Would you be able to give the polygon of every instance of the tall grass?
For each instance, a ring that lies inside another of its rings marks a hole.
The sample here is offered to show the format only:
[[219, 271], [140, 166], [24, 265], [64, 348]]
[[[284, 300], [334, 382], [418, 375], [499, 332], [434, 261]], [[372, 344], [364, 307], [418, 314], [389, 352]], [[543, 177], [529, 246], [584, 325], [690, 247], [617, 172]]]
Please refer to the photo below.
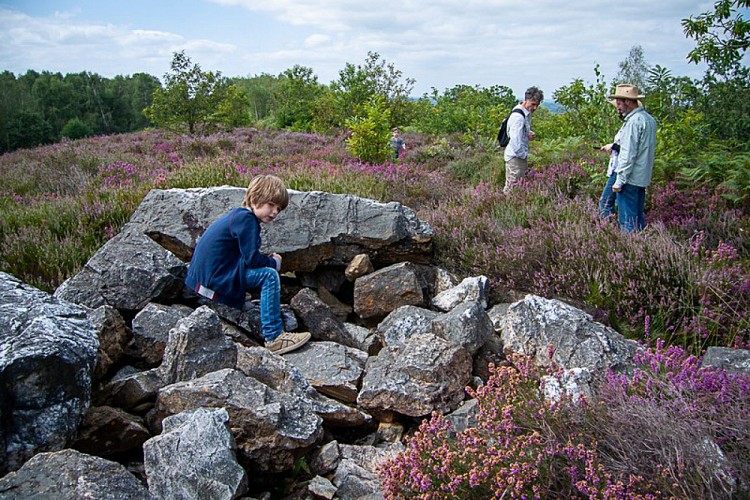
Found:
[[344, 137], [237, 128], [234, 132], [195, 137], [153, 131], [72, 141], [0, 156], [0, 269], [48, 291], [79, 271], [95, 250], [120, 230], [149, 189], [225, 185], [245, 187], [257, 173], [273, 173], [283, 178], [290, 188], [352, 194], [382, 201], [399, 201], [413, 208], [435, 227], [437, 261], [460, 275], [481, 274], [488, 276], [498, 294], [511, 289], [571, 299], [586, 305], [598, 318], [633, 338], [660, 336], [698, 352], [708, 345], [749, 345], [750, 263], [750, 217], [738, 205], [708, 185], [682, 185], [657, 179], [649, 193], [647, 230], [639, 234], [623, 234], [614, 222], [599, 221], [595, 205], [603, 183], [606, 156], [588, 152], [578, 140], [534, 143], [531, 174], [521, 187], [506, 196], [503, 192], [504, 170], [500, 152], [487, 140], [469, 146], [458, 138], [406, 133], [408, 149], [401, 163], [367, 164], [346, 153]]

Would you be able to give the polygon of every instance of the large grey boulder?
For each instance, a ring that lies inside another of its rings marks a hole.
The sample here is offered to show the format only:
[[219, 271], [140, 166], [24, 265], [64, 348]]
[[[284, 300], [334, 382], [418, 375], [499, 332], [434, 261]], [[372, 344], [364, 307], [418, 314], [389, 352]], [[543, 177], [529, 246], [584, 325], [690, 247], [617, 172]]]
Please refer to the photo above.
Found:
[[72, 443], [76, 430], [88, 407], [91, 394], [92, 377], [99, 347], [96, 330], [87, 317], [85, 309], [58, 299], [42, 291], [24, 284], [10, 274], [0, 273], [0, 474], [18, 469], [24, 462], [39, 452], [60, 450]]
[[633, 357], [637, 348], [637, 343], [626, 339], [614, 330], [595, 321], [588, 313], [556, 299], [548, 299], [529, 294], [522, 300], [511, 305], [501, 322], [501, 336], [506, 354], [516, 353], [531, 357], [538, 366], [548, 366], [553, 362], [559, 367], [565, 369], [580, 367], [588, 369], [595, 376], [609, 369], [620, 372], [627, 372], [633, 367]]
[[148, 491], [138, 480], [120, 464], [69, 449], [60, 451], [40, 453], [34, 456], [17, 471], [0, 478], [0, 499], [44, 499], [67, 500], [94, 499], [109, 500], [147, 500], [151, 498]]
[[81, 272], [62, 283], [55, 292], [56, 297], [91, 308], [108, 305], [121, 310], [141, 310], [148, 302], [171, 302], [182, 295], [187, 266], [173, 254], [133, 227], [127, 225], [121, 232], [102, 246], [88, 261]]
[[[333, 265], [345, 268], [355, 255], [367, 253], [376, 265], [386, 265], [405, 260], [427, 262], [432, 251], [432, 228], [426, 223], [419, 220], [413, 210], [395, 202], [385, 204], [359, 197], [318, 192], [301, 192], [290, 190], [290, 203], [270, 227], [262, 226], [263, 251], [276, 251], [284, 256], [284, 271], [312, 271], [320, 265]], [[198, 239], [212, 222], [231, 209], [240, 206], [245, 193], [245, 188], [222, 186], [209, 188], [153, 190], [146, 196], [130, 220], [145, 233], [185, 261], [189, 261]]]
[[158, 430], [162, 425], [162, 420], [171, 415], [202, 407], [225, 408], [229, 416], [229, 425], [233, 431], [241, 464], [263, 472], [283, 472], [291, 469], [295, 460], [306, 453], [323, 435], [322, 420], [305, 405], [300, 403], [298, 399], [274, 390], [237, 370], [223, 369], [199, 378], [166, 386], [159, 391], [154, 409], [147, 416], [153, 430]]
[[300, 349], [287, 354], [283, 357], [291, 364], [299, 369], [312, 386], [321, 393], [346, 403], [352, 403], [356, 401], [359, 383], [361, 379], [368, 356], [365, 352], [333, 342], [310, 342]]
[[223, 186], [218, 187], [187, 189], [153, 189], [144, 198], [137, 208], [129, 223], [139, 227], [142, 232], [184, 261], [190, 261], [197, 241], [210, 224], [233, 208], [241, 206], [247, 189], [236, 187]]
[[471, 379], [472, 358], [466, 350], [430, 333], [422, 333], [409, 338], [402, 347], [384, 347], [377, 356], [368, 359], [361, 389], [357, 399], [359, 405], [374, 414], [385, 414], [393, 412], [414, 417], [428, 416], [433, 410], [444, 414], [454, 410], [465, 397], [465, 388]]
[[452, 310], [460, 304], [467, 301], [480, 303], [485, 310], [489, 302], [490, 286], [487, 276], [479, 276], [477, 277], [467, 277], [458, 285], [452, 288], [439, 293], [432, 298], [431, 305], [436, 309], [445, 312]]
[[235, 453], [236, 445], [228, 425], [229, 417], [225, 409], [207, 408], [198, 408], [165, 418], [162, 423], [163, 432], [144, 443], [144, 465], [150, 492], [155, 498], [174, 499], [223, 499], [230, 500], [238, 497], [247, 491], [247, 477], [245, 471], [237, 462]]
[[399, 308], [388, 314], [377, 326], [377, 333], [383, 345], [393, 347], [401, 347], [410, 337], [421, 333], [432, 332], [432, 321], [440, 315], [437, 312], [415, 306], [407, 305]]

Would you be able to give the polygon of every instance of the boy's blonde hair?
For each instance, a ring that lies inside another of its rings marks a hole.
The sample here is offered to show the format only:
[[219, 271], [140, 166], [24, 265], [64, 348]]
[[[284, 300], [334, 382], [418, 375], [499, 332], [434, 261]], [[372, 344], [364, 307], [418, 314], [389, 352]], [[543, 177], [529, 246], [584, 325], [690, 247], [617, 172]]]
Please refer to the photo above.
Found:
[[284, 209], [288, 206], [289, 198], [287, 190], [282, 180], [274, 175], [260, 175], [253, 178], [250, 183], [243, 200], [242, 206], [248, 208], [252, 205], [259, 206], [268, 203], [273, 203], [279, 206], [280, 210]]

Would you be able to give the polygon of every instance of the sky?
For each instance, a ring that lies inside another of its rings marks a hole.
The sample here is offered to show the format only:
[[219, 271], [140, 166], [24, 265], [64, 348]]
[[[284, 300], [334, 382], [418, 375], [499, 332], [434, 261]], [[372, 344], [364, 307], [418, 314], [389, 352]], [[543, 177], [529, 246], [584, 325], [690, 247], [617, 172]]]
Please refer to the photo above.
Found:
[[685, 59], [695, 42], [684, 36], [680, 20], [713, 10], [713, 1], [675, 0], [539, 0], [535, 2], [515, 0], [407, 0], [389, 3], [353, 0], [0, 0], [0, 70], [20, 75], [29, 70], [75, 73], [86, 71], [110, 78], [147, 72], [163, 82], [174, 53], [182, 51], [205, 71], [219, 71], [225, 77], [250, 77], [262, 74], [277, 75], [296, 65], [310, 67], [320, 83], [331, 84], [346, 64], [363, 65], [370, 50], [402, 72], [403, 78], [415, 79], [412, 96], [419, 97], [435, 88], [440, 93], [457, 85], [482, 86], [505, 85], [521, 98], [527, 86], [539, 86], [550, 100], [554, 91], [580, 78], [589, 83], [596, 81], [594, 69], [597, 64], [607, 82], [615, 80], [619, 66], [634, 45], [641, 45], [647, 64], [665, 66], [675, 76], [702, 77], [706, 66], [691, 64]]

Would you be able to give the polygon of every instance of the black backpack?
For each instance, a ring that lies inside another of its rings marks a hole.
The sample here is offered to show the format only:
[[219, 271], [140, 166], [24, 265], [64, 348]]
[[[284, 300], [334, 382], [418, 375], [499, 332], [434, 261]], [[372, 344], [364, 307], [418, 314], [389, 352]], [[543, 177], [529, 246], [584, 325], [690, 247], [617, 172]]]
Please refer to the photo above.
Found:
[[507, 123], [509, 118], [512, 113], [516, 112], [521, 114], [525, 116], [524, 112], [518, 108], [514, 108], [503, 120], [500, 126], [497, 137], [500, 147], [506, 147], [510, 140], [507, 130]]

